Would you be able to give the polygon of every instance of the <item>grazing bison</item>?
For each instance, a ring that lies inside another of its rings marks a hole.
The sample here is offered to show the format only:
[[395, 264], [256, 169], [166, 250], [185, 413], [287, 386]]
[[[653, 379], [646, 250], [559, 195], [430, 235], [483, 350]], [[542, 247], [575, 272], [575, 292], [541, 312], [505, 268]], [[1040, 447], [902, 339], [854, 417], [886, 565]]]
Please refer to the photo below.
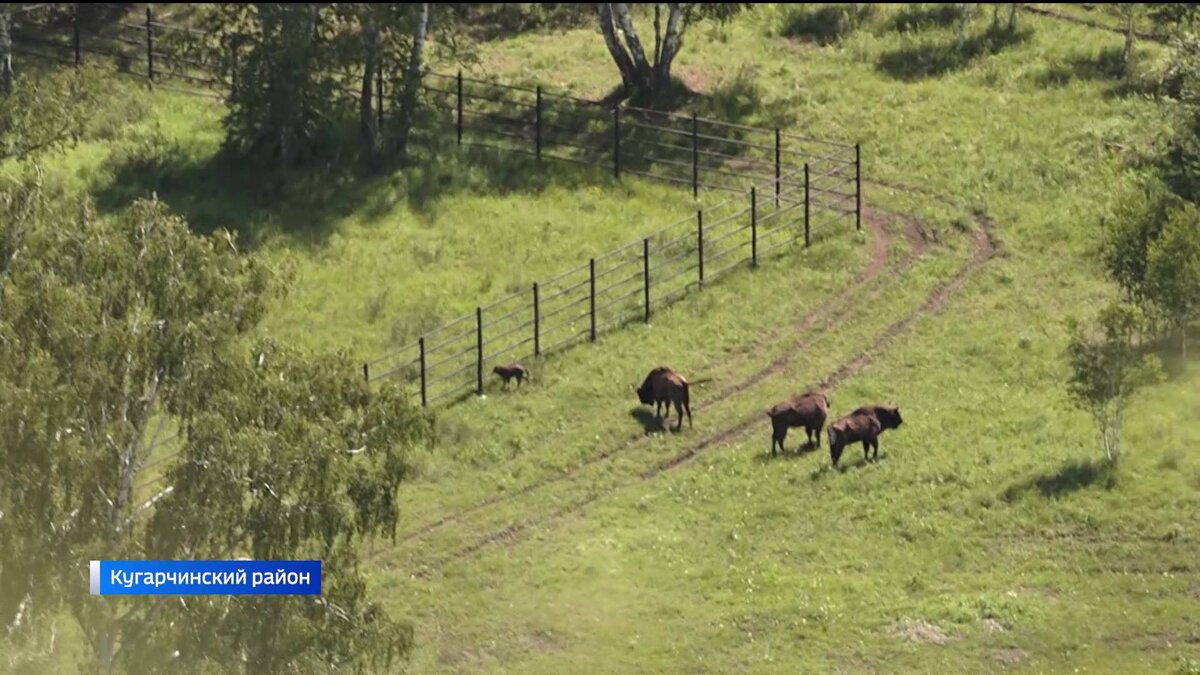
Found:
[[[645, 405], [654, 404], [656, 415], [661, 423], [668, 417], [671, 404], [675, 406], [679, 419], [675, 429], [679, 430], [682, 425], [684, 412], [686, 412], [690, 429], [693, 425], [689, 402], [689, 382], [684, 376], [665, 366], [659, 366], [650, 371], [637, 393], [640, 402]], [[660, 411], [665, 405], [665, 417]]]
[[874, 457], [878, 457], [878, 437], [885, 430], [898, 428], [903, 422], [898, 406], [869, 405], [858, 408], [850, 414], [832, 423], [828, 429], [830, 451], [832, 463], [836, 467], [845, 446], [862, 441], [865, 459], [870, 459], [869, 450], [874, 448]]
[[828, 399], [822, 392], [808, 392], [789, 399], [774, 406], [765, 413], [771, 420], [773, 430], [771, 455], [776, 456], [776, 445], [780, 452], [784, 452], [784, 441], [791, 427], [805, 427], [808, 442], [819, 448], [820, 438], [828, 413]]
[[528, 378], [528, 370], [523, 366], [518, 363], [513, 363], [508, 365], [494, 367], [492, 372], [503, 379], [503, 388], [507, 388], [510, 380], [516, 378], [518, 388], [524, 380]]

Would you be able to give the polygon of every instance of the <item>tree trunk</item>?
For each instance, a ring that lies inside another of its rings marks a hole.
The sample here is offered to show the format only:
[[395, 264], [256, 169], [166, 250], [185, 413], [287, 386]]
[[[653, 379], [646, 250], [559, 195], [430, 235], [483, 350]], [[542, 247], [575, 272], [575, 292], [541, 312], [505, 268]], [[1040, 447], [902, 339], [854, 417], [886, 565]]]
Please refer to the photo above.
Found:
[[965, 45], [966, 28], [971, 18], [973, 11], [973, 4], [964, 3], [959, 6], [962, 8], [960, 21], [958, 27], [958, 46], [959, 50], [963, 49]]
[[11, 21], [6, 4], [0, 10], [0, 95], [6, 96], [12, 92], [13, 76], [11, 53], [12, 48], [11, 29]]
[[401, 122], [397, 142], [397, 150], [402, 159], [406, 157], [409, 133], [414, 122], [418, 88], [423, 74], [423, 49], [426, 38], [430, 14], [430, 3], [421, 3], [417, 18], [413, 30], [412, 44], [404, 80], [401, 105]]
[[647, 59], [639, 37], [634, 26], [629, 8], [625, 3], [612, 3], [615, 17], [623, 35], [632, 59], [637, 87], [652, 94], [654, 90], [654, 70]]
[[656, 86], [661, 89], [669, 85], [672, 63], [678, 52], [680, 45], [680, 29], [679, 25], [683, 7], [681, 3], [668, 3], [669, 11], [666, 32], [660, 56], [655, 65], [655, 74]]
[[377, 148], [378, 136], [378, 129], [376, 117], [373, 113], [374, 106], [373, 87], [376, 75], [378, 52], [377, 30], [373, 13], [373, 8], [367, 7], [362, 18], [365, 55], [360, 98], [360, 133], [369, 151], [373, 151]]
[[1180, 339], [1182, 366], [1186, 368], [1187, 350], [1187, 335], [1188, 321], [1185, 319], [1180, 326]]
[[660, 3], [654, 3], [654, 29], [655, 33], [654, 62], [656, 68], [660, 61], [661, 51], [661, 40], [662, 36], [661, 32]]
[[621, 74], [623, 90], [629, 91], [634, 88], [636, 79], [632, 62], [628, 54], [617, 38], [613, 24], [611, 3], [595, 3], [601, 31], [608, 49]]
[[1127, 65], [1131, 58], [1135, 34], [1135, 22], [1132, 14], [1127, 17], [1124, 46], [1122, 53], [1122, 63]]

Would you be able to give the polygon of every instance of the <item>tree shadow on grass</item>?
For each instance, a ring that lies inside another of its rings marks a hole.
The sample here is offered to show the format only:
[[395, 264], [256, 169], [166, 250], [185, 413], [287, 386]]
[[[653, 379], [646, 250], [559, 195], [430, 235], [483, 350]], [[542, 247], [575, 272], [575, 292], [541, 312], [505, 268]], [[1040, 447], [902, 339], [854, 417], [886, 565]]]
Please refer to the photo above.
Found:
[[895, 79], [910, 82], [932, 77], [937, 77], [963, 69], [981, 58], [998, 53], [1009, 47], [1029, 40], [1033, 31], [1025, 27], [1010, 31], [1006, 26], [995, 25], [989, 27], [985, 32], [968, 37], [960, 47], [955, 39], [948, 42], [912, 44], [883, 53], [876, 62], [876, 70]]
[[1106, 490], [1114, 488], [1117, 483], [1116, 467], [1107, 461], [1087, 460], [1074, 460], [1066, 463], [1056, 472], [1039, 476], [1011, 485], [1001, 494], [1004, 501], [1011, 502], [1017, 500], [1021, 495], [1035, 491], [1044, 498], [1057, 499], [1094, 485], [1102, 486]]
[[1122, 47], [1114, 45], [1103, 49], [1093, 54], [1074, 54], [1063, 62], [1053, 64], [1034, 77], [1038, 85], [1048, 89], [1063, 87], [1076, 81], [1087, 82], [1110, 82], [1111, 86], [1105, 91], [1108, 96], [1122, 97], [1151, 94], [1157, 91], [1159, 85], [1151, 78], [1139, 75], [1122, 58]]
[[107, 168], [110, 179], [92, 189], [99, 209], [108, 213], [125, 207], [134, 200], [155, 194], [188, 221], [192, 230], [206, 235], [221, 227], [237, 233], [240, 241], [252, 249], [271, 235], [286, 235], [294, 242], [321, 246], [332, 234], [338, 221], [354, 213], [365, 224], [383, 219], [400, 203], [406, 203], [415, 211], [428, 216], [437, 201], [461, 193], [537, 194], [553, 185], [575, 187], [612, 181], [603, 170], [568, 166], [517, 154], [455, 144], [454, 129], [415, 129], [408, 162], [403, 166], [391, 159], [371, 159], [361, 152], [359, 138], [344, 125], [340, 136], [323, 145], [327, 151], [315, 154], [301, 165], [287, 168], [248, 161], [223, 151], [206, 156], [185, 150], [178, 142], [157, 134], [110, 157]]

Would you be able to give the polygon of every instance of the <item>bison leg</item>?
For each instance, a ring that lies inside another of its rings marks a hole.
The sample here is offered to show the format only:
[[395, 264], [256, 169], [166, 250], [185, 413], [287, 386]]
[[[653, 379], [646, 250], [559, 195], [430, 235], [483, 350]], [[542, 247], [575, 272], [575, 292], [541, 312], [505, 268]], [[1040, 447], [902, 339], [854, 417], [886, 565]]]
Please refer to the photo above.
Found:
[[683, 406], [682, 402], [677, 400], [674, 403], [677, 413], [678, 420], [675, 428], [677, 431], [681, 429], [683, 421], [684, 415]]
[[879, 452], [879, 442], [878, 438], [874, 438], [872, 442], [873, 448], [873, 459], [877, 460]]
[[870, 442], [868, 439], [864, 439], [862, 442], [864, 453], [864, 461], [869, 460]]
[[776, 454], [776, 446], [777, 444], [780, 452], [785, 452], [784, 444], [788, 431], [787, 427], [784, 425], [775, 424], [773, 428], [771, 453], [773, 458]]

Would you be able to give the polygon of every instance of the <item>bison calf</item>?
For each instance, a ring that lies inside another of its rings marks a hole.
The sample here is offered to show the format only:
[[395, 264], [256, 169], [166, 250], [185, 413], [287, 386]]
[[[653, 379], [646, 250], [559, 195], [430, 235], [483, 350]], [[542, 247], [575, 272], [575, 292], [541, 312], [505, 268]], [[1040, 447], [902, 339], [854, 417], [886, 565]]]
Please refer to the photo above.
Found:
[[[669, 415], [671, 404], [675, 406], [678, 416], [677, 431], [681, 428], [685, 411], [688, 419], [690, 429], [692, 425], [692, 417], [690, 409], [689, 383], [684, 376], [665, 366], [658, 366], [649, 373], [641, 386], [636, 390], [640, 402], [645, 405], [654, 404], [656, 415], [662, 423]], [[666, 410], [665, 416], [660, 411], [664, 406]]]
[[784, 452], [784, 441], [791, 427], [805, 427], [808, 443], [819, 447], [821, 432], [827, 419], [828, 407], [827, 397], [823, 393], [809, 392], [791, 398], [772, 407], [766, 414], [771, 420], [773, 430], [771, 452], [771, 457], [775, 457], [777, 445], [780, 452]]
[[878, 438], [885, 430], [898, 428], [903, 422], [898, 406], [869, 405], [861, 407], [830, 425], [828, 431], [830, 451], [832, 463], [836, 468], [845, 446], [862, 441], [865, 459], [871, 459], [870, 450], [874, 449], [874, 457], [878, 457]]
[[503, 388], [507, 388], [510, 380], [516, 378], [518, 388], [524, 380], [528, 378], [528, 372], [526, 368], [517, 363], [507, 365], [494, 367], [492, 372], [503, 379]]

